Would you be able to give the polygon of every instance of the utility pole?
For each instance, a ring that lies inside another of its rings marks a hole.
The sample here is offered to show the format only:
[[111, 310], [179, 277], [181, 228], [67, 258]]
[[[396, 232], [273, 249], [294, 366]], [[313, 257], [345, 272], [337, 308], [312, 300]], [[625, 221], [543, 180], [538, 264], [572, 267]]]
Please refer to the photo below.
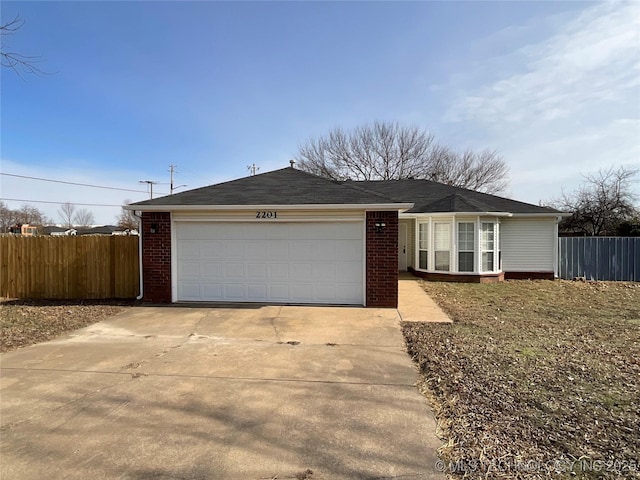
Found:
[[183, 185], [175, 186], [174, 188], [174, 174], [176, 171], [177, 166], [173, 164], [169, 164], [170, 180], [170, 194], [173, 195], [175, 189], [176, 189], [187, 186], [188, 185]]
[[260, 167], [256, 166], [255, 163], [250, 166], [247, 166], [247, 169], [250, 171], [251, 175], [251, 176], [255, 176]]
[[143, 180], [138, 182], [142, 184], [147, 184], [150, 192], [150, 199], [153, 199], [153, 185], [157, 184], [158, 182], [147, 180]]

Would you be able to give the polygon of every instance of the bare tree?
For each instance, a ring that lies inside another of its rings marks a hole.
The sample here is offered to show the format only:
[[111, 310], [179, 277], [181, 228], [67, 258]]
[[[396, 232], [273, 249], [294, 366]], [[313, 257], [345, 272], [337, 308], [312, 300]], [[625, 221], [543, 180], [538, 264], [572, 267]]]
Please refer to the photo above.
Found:
[[0, 233], [7, 233], [11, 227], [17, 224], [16, 216], [15, 211], [9, 208], [5, 203], [0, 201]]
[[22, 77], [22, 74], [30, 74], [43, 75], [47, 74], [36, 65], [43, 60], [38, 56], [28, 56], [10, 50], [8, 38], [14, 34], [25, 24], [25, 20], [16, 15], [16, 17], [9, 21], [0, 25], [0, 63], [3, 67], [7, 67], [13, 70], [18, 76]]
[[332, 129], [326, 136], [311, 139], [299, 147], [296, 160], [302, 170], [339, 181], [348, 180], [383, 180], [413, 178], [427, 179], [455, 186], [473, 189], [489, 193], [496, 193], [506, 189], [508, 169], [503, 159], [494, 151], [487, 150], [479, 153], [470, 150], [460, 153], [449, 148], [437, 145], [432, 134], [415, 126], [404, 126], [397, 123], [375, 122], [371, 125], [364, 125], [347, 132], [339, 128]]
[[633, 179], [640, 170], [636, 168], [622, 166], [618, 168], [601, 169], [597, 173], [585, 175], [583, 184], [574, 192], [570, 194], [563, 193], [561, 198], [551, 201], [553, 207], [573, 213], [563, 220], [558, 228], [565, 234], [593, 236], [616, 235], [625, 223], [632, 223], [640, 214], [639, 208], [634, 204], [638, 197], [633, 193], [632, 186]]
[[87, 227], [91, 226], [94, 222], [94, 217], [92, 212], [86, 209], [81, 209], [76, 212], [73, 218], [76, 225], [83, 227]]
[[28, 205], [22, 205], [18, 210], [10, 209], [4, 202], [0, 202], [0, 233], [7, 233], [11, 227], [23, 224], [28, 224], [36, 226], [42, 226], [51, 223], [51, 221], [45, 214], [35, 207]]
[[74, 216], [76, 212], [76, 206], [70, 202], [65, 202], [67, 203], [63, 203], [58, 211], [58, 214], [62, 222], [63, 226], [69, 229], [73, 227]]
[[14, 211], [15, 218], [17, 223], [22, 224], [28, 224], [37, 226], [41, 226], [52, 222], [37, 208], [30, 205], [22, 205], [20, 209]]
[[[138, 228], [138, 220], [133, 211], [122, 208], [121, 212], [117, 218], [117, 223], [118, 227], [125, 229], [133, 230]], [[131, 199], [126, 199], [124, 203], [127, 205], [131, 203]]]

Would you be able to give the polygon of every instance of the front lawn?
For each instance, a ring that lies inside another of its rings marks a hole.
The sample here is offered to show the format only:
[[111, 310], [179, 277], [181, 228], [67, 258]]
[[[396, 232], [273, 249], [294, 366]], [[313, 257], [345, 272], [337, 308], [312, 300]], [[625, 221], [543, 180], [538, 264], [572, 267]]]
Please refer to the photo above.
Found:
[[0, 302], [0, 353], [51, 339], [79, 328], [87, 326], [124, 310], [126, 306], [133, 305], [132, 301], [107, 300], [103, 301], [63, 300], [5, 300]]
[[640, 478], [640, 283], [545, 281], [508, 281], [495, 284], [463, 284], [423, 282], [424, 289], [454, 320], [453, 324], [404, 323], [403, 327], [410, 354], [418, 364], [422, 374], [421, 389], [434, 406], [441, 433], [447, 443], [440, 450], [444, 470], [458, 478]]

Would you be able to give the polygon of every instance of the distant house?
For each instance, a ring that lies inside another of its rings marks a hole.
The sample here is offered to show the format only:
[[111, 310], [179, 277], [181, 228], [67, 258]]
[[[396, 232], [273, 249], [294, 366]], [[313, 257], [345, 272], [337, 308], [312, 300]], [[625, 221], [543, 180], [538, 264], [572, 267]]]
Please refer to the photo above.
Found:
[[396, 307], [398, 271], [406, 270], [428, 279], [477, 282], [500, 281], [506, 278], [554, 278], [557, 265], [557, 225], [563, 214], [557, 210], [424, 180], [356, 181], [335, 182], [290, 167], [275, 171], [132, 204], [123, 208], [142, 211], [142, 259], [144, 300], [156, 302], [203, 301], [282, 303], [349, 304]]

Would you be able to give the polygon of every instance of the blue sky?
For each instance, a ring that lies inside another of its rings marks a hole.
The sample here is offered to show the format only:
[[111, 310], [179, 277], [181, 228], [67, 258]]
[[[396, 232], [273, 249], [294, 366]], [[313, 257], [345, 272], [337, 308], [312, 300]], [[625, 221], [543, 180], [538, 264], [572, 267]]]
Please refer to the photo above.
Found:
[[[5, 68], [1, 73], [1, 172], [145, 191], [139, 180], [169, 181], [168, 164], [178, 164], [176, 183], [192, 188], [248, 175], [247, 166], [255, 162], [262, 172], [287, 166], [299, 144], [336, 126], [348, 128], [377, 119], [427, 127], [439, 141], [455, 148], [498, 149], [510, 166], [510, 186], [504, 195], [534, 203], [575, 189], [583, 174], [614, 165], [640, 166], [640, 2], [316, 2], [4, 2], [2, 6], [2, 23], [18, 14], [27, 22], [10, 40], [11, 49], [27, 55], [42, 55], [41, 68], [52, 75], [19, 77]], [[64, 185], [0, 176], [1, 197], [30, 200], [120, 205], [125, 199], [143, 200], [147, 194]], [[91, 207], [97, 223], [114, 223], [118, 207]], [[32, 203], [57, 221], [58, 204]], [[25, 202], [5, 201], [13, 209]], [[159, 184], [155, 191], [168, 192], [168, 186]]]

